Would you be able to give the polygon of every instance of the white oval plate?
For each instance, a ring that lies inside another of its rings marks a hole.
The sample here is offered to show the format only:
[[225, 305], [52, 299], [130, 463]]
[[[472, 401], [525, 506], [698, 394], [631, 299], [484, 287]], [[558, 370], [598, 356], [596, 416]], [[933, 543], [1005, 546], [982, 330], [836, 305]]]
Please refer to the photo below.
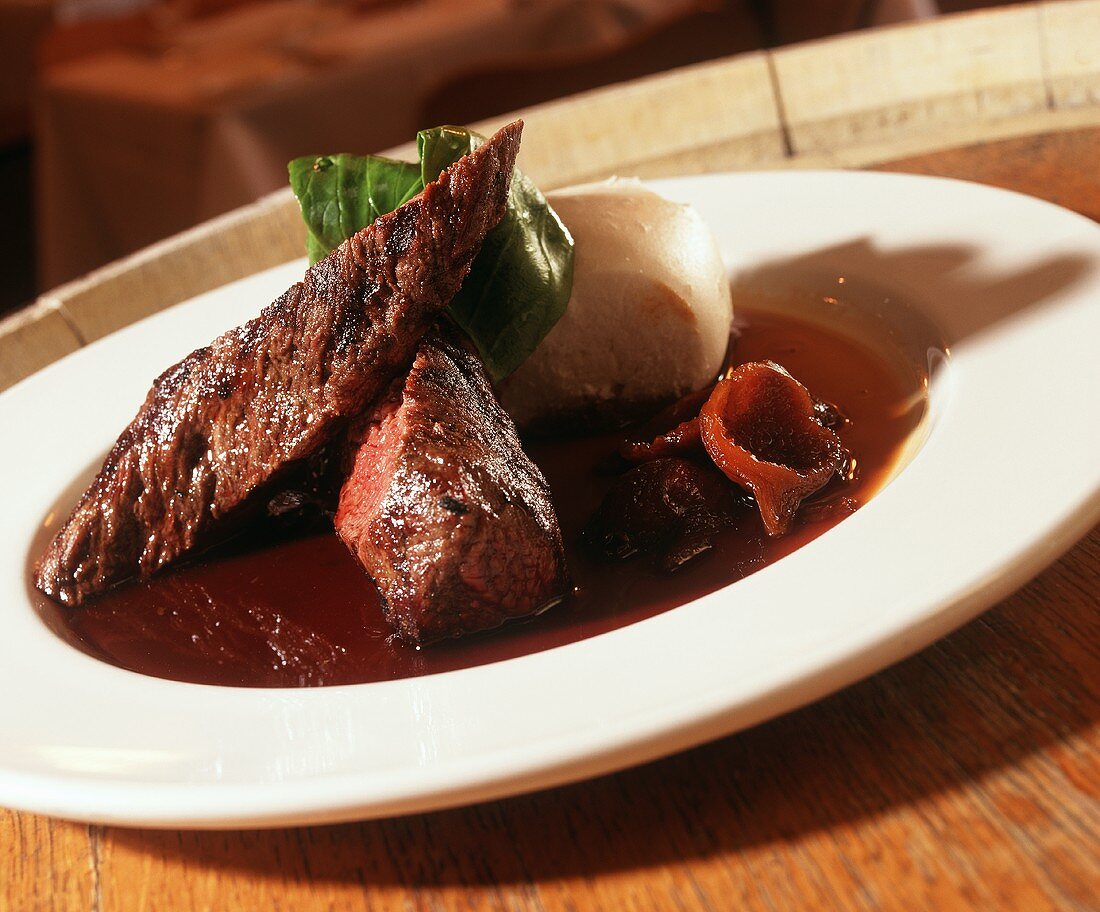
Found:
[[0, 503], [0, 805], [105, 823], [205, 827], [325, 822], [420, 811], [554, 785], [644, 761], [740, 729], [813, 700], [901, 659], [958, 626], [1027, 580], [1089, 529], [1100, 510], [1100, 228], [1083, 217], [1026, 197], [967, 183], [887, 174], [825, 172], [715, 175], [658, 182], [655, 189], [695, 205], [714, 229], [732, 271], [740, 276], [815, 275], [836, 291], [836, 276], [880, 291], [884, 317], [902, 299], [940, 330], [951, 346], [950, 367], [933, 383], [928, 438], [911, 462], [872, 502], [825, 535], [771, 567], [688, 605], [611, 633], [522, 658], [440, 675], [375, 684], [304, 690], [257, 690], [200, 686], [143, 677], [94, 660], [56, 638], [36, 615], [24, 586], [29, 543], [53, 499], [107, 449], [163, 366], [254, 313], [301, 275], [302, 263], [287, 264], [182, 304], [79, 351], [0, 396]]

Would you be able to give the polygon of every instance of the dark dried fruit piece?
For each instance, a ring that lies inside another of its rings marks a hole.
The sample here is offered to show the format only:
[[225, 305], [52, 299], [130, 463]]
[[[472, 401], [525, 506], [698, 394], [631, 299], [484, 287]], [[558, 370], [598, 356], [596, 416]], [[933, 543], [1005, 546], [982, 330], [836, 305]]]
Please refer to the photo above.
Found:
[[802, 500], [825, 485], [842, 464], [843, 452], [838, 436], [819, 422], [814, 401], [807, 390], [782, 367], [768, 360], [743, 364], [718, 383], [700, 413], [702, 439], [707, 452], [725, 475], [754, 495], [768, 535], [777, 536], [787, 531]]
[[582, 538], [594, 556], [607, 560], [622, 560], [639, 553], [658, 554], [665, 570], [673, 570], [711, 547], [714, 536], [729, 524], [739, 505], [737, 493], [715, 470], [684, 459], [666, 458], [649, 461], [634, 468], [618, 479], [585, 529]]

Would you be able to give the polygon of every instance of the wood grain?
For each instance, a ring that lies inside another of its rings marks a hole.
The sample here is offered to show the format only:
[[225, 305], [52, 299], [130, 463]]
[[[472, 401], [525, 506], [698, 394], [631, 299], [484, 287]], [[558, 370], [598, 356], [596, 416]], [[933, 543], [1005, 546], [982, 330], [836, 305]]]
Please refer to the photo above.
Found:
[[[373, 823], [257, 832], [193, 833], [101, 828], [0, 811], [0, 910], [212, 910], [231, 909], [378, 910], [556, 910], [649, 909], [1036, 910], [1100, 910], [1100, 532], [1099, 528], [1045, 573], [981, 618], [899, 665], [797, 713], [666, 760], [582, 784], [459, 810]], [[1014, 135], [1013, 118], [985, 124], [987, 135], [1001, 138], [930, 153], [938, 128], [925, 122], [914, 136], [823, 151], [881, 169], [962, 177], [1032, 193], [1100, 219], [1100, 129], [1065, 107], [1036, 113], [1024, 135]], [[1050, 85], [1092, 85], [1098, 60], [1087, 42], [1062, 65], [1050, 60]], [[182, 286], [156, 256], [123, 272], [130, 283], [150, 269], [157, 295], [179, 294]], [[80, 333], [105, 331], [112, 321], [110, 301], [91, 285]], [[260, 246], [292, 243], [284, 228], [240, 228]], [[286, 217], [286, 201], [271, 200], [271, 212], [240, 214], [236, 225]], [[222, 233], [201, 232], [190, 240], [213, 259]], [[1068, 4], [1042, 5], [1039, 25], [1073, 12]], [[947, 124], [941, 134], [958, 138], [967, 125]], [[251, 240], [223, 250], [250, 256]], [[1076, 128], [1042, 133], [1042, 122]], [[1072, 49], [1071, 23], [1058, 32]], [[1060, 104], [1083, 95], [1067, 88]]]
[[792, 151], [798, 154], [829, 150], [923, 132], [976, 120], [989, 122], [1032, 114], [1046, 109], [1047, 102], [1038, 6], [1024, 5], [974, 14], [965, 14], [902, 27], [862, 32], [846, 38], [842, 53], [829, 41], [780, 49], [773, 55]]
[[[527, 125], [519, 164], [541, 185], [552, 187], [593, 180], [617, 173], [650, 175], [672, 167], [679, 174], [715, 169], [716, 163], [725, 168], [747, 168], [766, 161], [780, 161], [787, 155], [767, 53], [759, 52], [697, 65], [535, 107], [523, 115]], [[481, 128], [492, 131], [516, 115], [508, 114], [484, 123]]]
[[305, 231], [292, 199], [288, 201], [285, 194], [274, 194], [132, 255], [51, 292], [41, 299], [61, 310], [85, 342], [91, 342], [166, 307], [248, 275], [285, 262], [303, 252]]
[[83, 346], [84, 341], [54, 302], [40, 300], [33, 305], [0, 320], [0, 391]]
[[1100, 128], [1092, 127], [1056, 133], [1019, 137], [994, 143], [981, 143], [928, 155], [905, 158], [873, 167], [877, 170], [905, 171], [910, 173], [947, 175], [1029, 194], [1055, 203], [1100, 221], [1100, 169], [1097, 165], [1097, 155], [1100, 150]]
[[1075, 4], [1047, 3], [1040, 6], [1041, 21], [1040, 29], [1051, 103], [1057, 108], [1077, 108], [1100, 104], [1100, 0], [1081, 0]]
[[13, 912], [48, 910], [52, 912], [86, 912], [96, 906], [98, 866], [91, 850], [91, 828], [86, 825], [0, 810], [0, 909]]

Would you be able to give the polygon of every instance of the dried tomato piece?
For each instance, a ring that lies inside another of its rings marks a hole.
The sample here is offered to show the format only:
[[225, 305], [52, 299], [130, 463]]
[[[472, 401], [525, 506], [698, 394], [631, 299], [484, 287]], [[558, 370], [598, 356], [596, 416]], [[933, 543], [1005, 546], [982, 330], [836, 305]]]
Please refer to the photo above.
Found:
[[683, 422], [668, 432], [658, 435], [649, 441], [625, 441], [621, 446], [619, 451], [623, 458], [633, 462], [643, 462], [659, 458], [683, 455], [700, 449], [702, 444], [699, 419], [696, 417]]
[[699, 410], [709, 397], [713, 389], [712, 385], [686, 395], [645, 423], [639, 432], [622, 443], [619, 450], [621, 457], [632, 462], [645, 462], [653, 459], [685, 455], [703, 450], [698, 419]]
[[814, 401], [809, 392], [782, 367], [770, 361], [744, 363], [719, 382], [700, 412], [701, 438], [708, 454], [727, 477], [753, 494], [767, 533], [772, 536], [786, 533], [802, 500], [825, 485], [842, 464], [843, 452], [838, 435], [818, 422]]

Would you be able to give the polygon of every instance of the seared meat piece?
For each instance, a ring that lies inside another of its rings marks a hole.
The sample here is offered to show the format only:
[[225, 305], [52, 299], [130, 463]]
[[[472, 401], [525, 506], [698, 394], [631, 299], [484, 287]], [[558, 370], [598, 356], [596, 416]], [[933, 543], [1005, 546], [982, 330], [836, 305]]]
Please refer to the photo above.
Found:
[[314, 453], [380, 393], [413, 356], [421, 337], [456, 293], [486, 235], [503, 214], [523, 124], [516, 122], [499, 131], [489, 142], [448, 168], [418, 196], [349, 239], [253, 320], [199, 349], [158, 377], [135, 419], [120, 435], [98, 475], [36, 567], [35, 583], [43, 592], [72, 606], [128, 577], [148, 575], [205, 542]]
[[336, 531], [377, 584], [388, 620], [409, 642], [424, 643], [497, 626], [508, 619], [536, 613], [563, 599], [568, 589], [560, 530], [544, 477], [522, 450], [513, 422], [496, 400], [480, 361], [454, 336], [432, 332], [424, 339], [405, 383], [395, 383], [388, 396], [354, 425], [349, 439], [351, 470], [341, 491], [336, 520]]

